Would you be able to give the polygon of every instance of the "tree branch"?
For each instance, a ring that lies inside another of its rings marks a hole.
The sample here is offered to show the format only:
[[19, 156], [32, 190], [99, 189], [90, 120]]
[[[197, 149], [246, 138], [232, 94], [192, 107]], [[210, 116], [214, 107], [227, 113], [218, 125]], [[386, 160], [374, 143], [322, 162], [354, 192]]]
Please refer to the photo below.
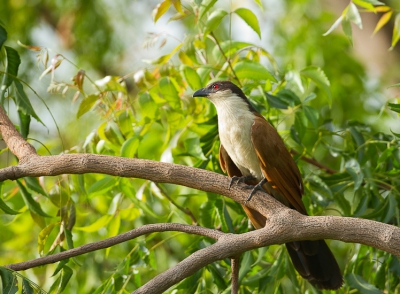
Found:
[[156, 232], [177, 231], [204, 236], [214, 239], [218, 239], [226, 233], [215, 230], [196, 226], [172, 223], [160, 223], [158, 224], [153, 224], [145, 225], [137, 229], [134, 229], [125, 233], [100, 241], [91, 243], [72, 249], [55, 254], [20, 263], [6, 265], [4, 266], [16, 271], [24, 270], [39, 266], [57, 262], [63, 260], [98, 250], [107, 248], [136, 238], [143, 235]]

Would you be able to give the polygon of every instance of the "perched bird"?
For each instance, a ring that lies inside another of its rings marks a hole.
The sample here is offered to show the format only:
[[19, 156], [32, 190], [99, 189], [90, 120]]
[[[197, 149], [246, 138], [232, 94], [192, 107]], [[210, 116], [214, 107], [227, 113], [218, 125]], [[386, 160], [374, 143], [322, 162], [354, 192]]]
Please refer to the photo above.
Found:
[[[206, 97], [216, 106], [218, 117], [218, 127], [220, 142], [219, 159], [222, 170], [232, 178], [241, 177], [246, 178], [246, 183], [254, 185], [258, 183], [268, 193], [285, 205], [307, 216], [305, 207], [301, 199], [303, 192], [303, 184], [299, 169], [276, 130], [261, 114], [256, 111], [240, 88], [231, 82], [227, 81], [217, 81], [195, 92], [192, 97]], [[343, 280], [339, 267], [332, 253], [323, 239], [315, 241], [298, 241], [285, 244], [295, 268], [303, 278], [307, 279], [311, 284], [320, 289], [337, 289], [341, 287]], [[243, 205], [245, 211], [256, 229], [263, 228], [266, 222], [266, 218], [256, 211]]]

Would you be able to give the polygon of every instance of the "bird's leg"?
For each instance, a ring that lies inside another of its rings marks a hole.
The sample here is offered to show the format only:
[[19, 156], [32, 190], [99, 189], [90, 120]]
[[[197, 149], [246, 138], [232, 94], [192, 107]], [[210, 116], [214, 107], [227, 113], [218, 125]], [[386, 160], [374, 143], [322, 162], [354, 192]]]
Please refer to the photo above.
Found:
[[[241, 183], [239, 182], [244, 183], [249, 180], [253, 180], [257, 179], [255, 177], [251, 175], [246, 175], [248, 176], [234, 176], [232, 177], [229, 185], [229, 189], [230, 189], [235, 181], [236, 181], [236, 184]], [[244, 188], [253, 188], [253, 186], [252, 185], [248, 185]]]
[[265, 178], [263, 178], [257, 185], [253, 186], [253, 188], [249, 195], [244, 204], [246, 205], [248, 201], [250, 201], [252, 197], [256, 192], [256, 191], [260, 190], [265, 192], [267, 193], [263, 187], [262, 186], [269, 181]]

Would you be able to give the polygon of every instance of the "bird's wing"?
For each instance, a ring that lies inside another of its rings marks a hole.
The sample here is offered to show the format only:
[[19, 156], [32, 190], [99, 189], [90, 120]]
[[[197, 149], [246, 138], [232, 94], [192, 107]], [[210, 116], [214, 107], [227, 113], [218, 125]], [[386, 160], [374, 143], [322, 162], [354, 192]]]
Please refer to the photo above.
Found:
[[[229, 175], [229, 177], [241, 177], [242, 173], [232, 160], [225, 149], [221, 143], [219, 153], [219, 157], [220, 165], [223, 171]], [[257, 229], [263, 228], [265, 226], [266, 218], [261, 214], [257, 211], [243, 205], [242, 206], [245, 212], [249, 218], [254, 227]], [[258, 181], [246, 181], [247, 184], [252, 185], [256, 185]]]
[[[301, 199], [303, 192], [303, 185], [301, 176], [298, 167], [290, 154], [276, 130], [261, 115], [256, 114], [251, 131], [252, 142], [260, 162], [262, 171], [264, 176], [272, 186], [275, 189], [288, 201], [293, 208], [304, 214], [308, 214]], [[275, 134], [274, 136], [267, 134]]]

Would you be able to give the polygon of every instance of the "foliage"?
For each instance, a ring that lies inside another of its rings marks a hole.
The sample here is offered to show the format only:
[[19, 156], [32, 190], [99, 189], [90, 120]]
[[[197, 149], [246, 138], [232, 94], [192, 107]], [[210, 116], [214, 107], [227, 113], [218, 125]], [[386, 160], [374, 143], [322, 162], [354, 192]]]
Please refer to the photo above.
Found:
[[[164, 0], [153, 9], [153, 22], [165, 21], [178, 22], [184, 31], [182, 42], [171, 38], [162, 40], [160, 46], [174, 44], [166, 53], [146, 62], [149, 66], [126, 75], [106, 75], [98, 80], [90, 71], [77, 66], [65, 55], [40, 46], [20, 45], [36, 53], [38, 61], [45, 67], [40, 77], [51, 76], [49, 91], [67, 95], [77, 106], [76, 116], [83, 126], [90, 111], [96, 113], [100, 125], [75, 146], [62, 152], [82, 152], [159, 160], [198, 167], [221, 173], [218, 160], [218, 141], [215, 110], [207, 101], [190, 99], [192, 92], [214, 80], [229, 79], [240, 85], [256, 108], [277, 128], [289, 148], [293, 150], [305, 182], [304, 202], [311, 215], [336, 215], [358, 217], [399, 225], [400, 179], [400, 135], [387, 129], [385, 133], [369, 122], [371, 117], [385, 118], [391, 111], [383, 102], [369, 113], [361, 108], [364, 97], [371, 96], [381, 89], [369, 89], [364, 67], [349, 52], [352, 35], [350, 21], [361, 27], [360, 9], [384, 14], [376, 25], [374, 34], [395, 17], [392, 48], [399, 39], [399, 16], [395, 16], [392, 8], [378, 1], [352, 0], [336, 23], [324, 13], [314, 13], [310, 7], [318, 4], [295, 0], [290, 9], [283, 7], [286, 13], [273, 21], [273, 36], [265, 36], [258, 14], [270, 8], [258, 1], [255, 9], [240, 6], [228, 9], [215, 0], [187, 2]], [[249, 230], [249, 224], [239, 204], [219, 196], [187, 188], [135, 179], [118, 178], [97, 174], [59, 176], [55, 178], [29, 178], [13, 183], [1, 183], [1, 258], [3, 265], [50, 254], [113, 236], [148, 223], [167, 222], [193, 223], [193, 219], [182, 207], [188, 207], [199, 225], [228, 232], [241, 233]], [[189, 254], [210, 244], [210, 240], [176, 233], [158, 233], [105, 250], [26, 272], [23, 276], [0, 268], [3, 292], [12, 293], [29, 286], [27, 292], [42, 291], [29, 280], [50, 292], [101, 293], [132, 291]], [[399, 293], [400, 264], [396, 257], [370, 247], [334, 241], [330, 243], [346, 278], [342, 293], [351, 291]], [[240, 273], [241, 293], [318, 293], [296, 274], [282, 246], [272, 246], [243, 254]], [[4, 25], [0, 27], [0, 43], [3, 64], [1, 101], [6, 109], [15, 104], [19, 119], [18, 126], [25, 138], [36, 140], [30, 134], [31, 118], [43, 122], [30, 101], [42, 98], [20, 76], [21, 59], [14, 43], [4, 46], [8, 36]], [[171, 289], [175, 293], [213, 292], [218, 293], [229, 291], [230, 260], [210, 265]], [[233, 21], [249, 27], [251, 32], [265, 44], [270, 40], [274, 47], [262, 46], [230, 35]], [[80, 57], [87, 56], [89, 65], [95, 54], [104, 54], [104, 48], [92, 55], [84, 53], [99, 49], [98, 44], [89, 43], [84, 51], [76, 52]], [[63, 67], [76, 72], [72, 83], [58, 81], [57, 76]], [[313, 158], [331, 169], [318, 168], [301, 160], [301, 156]], [[44, 154], [48, 152], [46, 145], [51, 143], [44, 142], [37, 152]], [[333, 31], [341, 22], [345, 36]], [[390, 102], [389, 107], [399, 113], [398, 104]], [[157, 43], [160, 36], [156, 34], [150, 42]], [[106, 48], [110, 41], [107, 36], [103, 44]], [[81, 12], [90, 14], [86, 5]], [[9, 164], [15, 164], [16, 160], [8, 158]], [[347, 82], [342, 84], [344, 73]]]

